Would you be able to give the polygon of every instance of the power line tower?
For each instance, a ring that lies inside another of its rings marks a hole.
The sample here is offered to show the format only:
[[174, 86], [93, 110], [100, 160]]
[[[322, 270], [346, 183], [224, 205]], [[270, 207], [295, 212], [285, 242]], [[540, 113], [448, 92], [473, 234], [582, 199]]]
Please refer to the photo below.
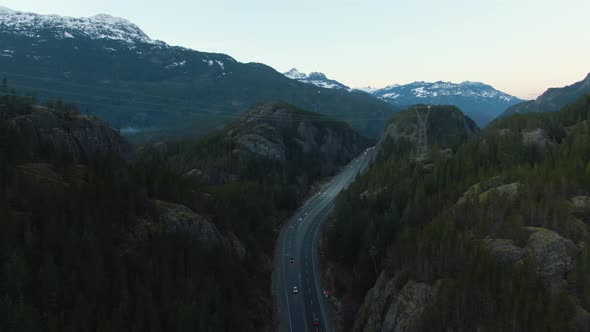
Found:
[[[426, 107], [416, 107], [414, 109], [417, 117], [418, 123], [417, 147], [417, 157], [421, 157], [425, 155], [427, 151], [428, 146], [427, 137], [427, 125], [428, 117], [431, 109], [430, 105]], [[421, 114], [421, 110], [423, 110], [426, 108], [426, 112]]]

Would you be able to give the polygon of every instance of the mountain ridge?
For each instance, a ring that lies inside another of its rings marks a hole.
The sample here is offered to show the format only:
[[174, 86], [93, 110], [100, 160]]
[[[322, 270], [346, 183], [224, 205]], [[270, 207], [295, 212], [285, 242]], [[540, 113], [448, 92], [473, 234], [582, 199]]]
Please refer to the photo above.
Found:
[[402, 85], [391, 85], [373, 92], [371, 94], [376, 97], [402, 108], [416, 104], [428, 104], [455, 105], [477, 122], [480, 127], [485, 125], [490, 122], [499, 115], [508, 107], [522, 101], [522, 100], [498, 90], [487, 84], [479, 82], [467, 81], [459, 83], [440, 81], [432, 82], [416, 81], [411, 83]]
[[[242, 63], [225, 54], [203, 52], [152, 40], [134, 25], [119, 25], [119, 20], [105, 16], [98, 16], [99, 23], [87, 18], [79, 19], [5, 11], [0, 16], [0, 75], [7, 78], [11, 85], [22, 91], [36, 94], [41, 100], [63, 98], [77, 104], [84, 112], [100, 117], [116, 128], [129, 128], [125, 131], [135, 142], [200, 135], [225, 125], [252, 106], [271, 100], [282, 100], [298, 107], [327, 115], [346, 121], [365, 136], [375, 138], [383, 127], [383, 123], [397, 108], [363, 93], [332, 89], [323, 89], [287, 78], [269, 66], [258, 63]], [[40, 20], [43, 24], [28, 30], [34, 20]], [[66, 32], [74, 38], [66, 37]]]
[[299, 81], [303, 83], [312, 84], [318, 87], [329, 89], [340, 89], [350, 91], [354, 90], [353, 89], [335, 80], [328, 78], [324, 73], [318, 72], [311, 72], [310, 74], [306, 74], [301, 72], [295, 68], [292, 69], [282, 74], [291, 79]]
[[158, 41], [153, 40], [135, 24], [123, 18], [113, 16], [106, 14], [99, 14], [88, 17], [82, 17], [78, 18], [56, 15], [44, 15], [28, 12], [16, 11], [6, 7], [0, 7], [0, 26], [4, 29], [8, 29], [26, 36], [39, 36], [46, 35], [46, 30], [49, 28], [56, 38], [65, 38], [88, 37], [94, 39], [105, 39], [118, 40], [130, 43], [138, 42], [149, 43], [158, 43]]
[[512, 106], [502, 113], [501, 117], [522, 113], [537, 112], [554, 112], [558, 111], [566, 105], [575, 101], [583, 95], [590, 93], [590, 72], [584, 79], [575, 83], [562, 87], [553, 87], [548, 89], [540, 96], [534, 100], [523, 102]]

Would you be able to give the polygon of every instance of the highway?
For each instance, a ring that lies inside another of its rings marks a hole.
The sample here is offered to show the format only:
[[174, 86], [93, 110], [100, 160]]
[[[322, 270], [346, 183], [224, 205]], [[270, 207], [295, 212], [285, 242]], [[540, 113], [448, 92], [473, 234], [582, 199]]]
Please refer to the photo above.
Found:
[[[278, 278], [275, 284], [280, 316], [280, 331], [298, 332], [309, 331], [333, 331], [328, 314], [328, 306], [321, 283], [318, 247], [319, 231], [323, 222], [334, 208], [335, 199], [339, 193], [355, 180], [356, 176], [367, 168], [373, 152], [372, 147], [352, 161], [318, 193], [306, 201], [298, 211], [286, 224], [281, 231], [279, 237], [279, 255], [276, 269]], [[298, 288], [298, 294], [293, 292], [294, 287]], [[291, 257], [294, 261], [290, 262]]]

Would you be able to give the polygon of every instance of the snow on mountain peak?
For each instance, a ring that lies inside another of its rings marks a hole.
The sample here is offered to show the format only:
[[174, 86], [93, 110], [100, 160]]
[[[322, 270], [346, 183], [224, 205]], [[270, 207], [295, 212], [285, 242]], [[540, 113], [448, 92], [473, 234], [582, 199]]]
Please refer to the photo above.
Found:
[[284, 74], [285, 76], [295, 80], [308, 78], [307, 77], [307, 75], [298, 71], [296, 68], [292, 68], [292, 69], [285, 73]]
[[307, 78], [311, 80], [327, 80], [327, 78], [325, 74], [318, 72], [313, 72], [309, 74]]
[[334, 80], [328, 79], [325, 74], [318, 72], [313, 72], [308, 75], [304, 73], [299, 72], [296, 68], [293, 68], [287, 72], [283, 73], [283, 75], [291, 79], [299, 81], [303, 83], [313, 84], [314, 85], [322, 88], [335, 89], [342, 89], [350, 91], [352, 90], [349, 87], [341, 83]]
[[383, 89], [374, 92], [373, 94], [383, 99], [391, 98], [396, 99], [401, 96], [405, 96], [424, 99], [429, 98], [437, 98], [445, 96], [460, 96], [468, 98], [498, 99], [508, 102], [518, 99], [514, 97], [497, 90], [486, 84], [478, 82], [465, 81], [461, 83], [446, 82], [442, 81], [432, 82], [417, 81], [412, 83], [404, 85], [397, 85], [389, 86]]
[[370, 86], [365, 86], [361, 87], [357, 87], [356, 90], [364, 91], [365, 92], [369, 93], [373, 93], [373, 92], [378, 90], [381, 88], [377, 88]]
[[4, 7], [0, 7], [0, 31], [22, 35], [29, 37], [36, 37], [49, 34], [58, 38], [74, 38], [83, 37], [93, 39], [97, 39], [116, 40], [131, 43], [137, 42], [150, 43], [156, 43], [147, 36], [139, 27], [125, 19], [103, 14], [96, 15], [91, 17], [85, 17], [77, 18], [54, 15], [43, 15], [17, 11]]

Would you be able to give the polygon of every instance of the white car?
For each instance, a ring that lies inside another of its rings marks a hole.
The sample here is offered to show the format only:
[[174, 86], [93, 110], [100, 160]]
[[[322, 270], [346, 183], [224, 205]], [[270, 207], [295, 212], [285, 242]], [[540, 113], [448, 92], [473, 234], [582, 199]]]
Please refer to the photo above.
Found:
[[303, 220], [303, 218], [301, 217], [297, 220], [300, 222], [304, 221]]
[[297, 293], [299, 292], [297, 287], [295, 286], [294, 286], [292, 291], [294, 295], [295, 294], [299, 294]]

